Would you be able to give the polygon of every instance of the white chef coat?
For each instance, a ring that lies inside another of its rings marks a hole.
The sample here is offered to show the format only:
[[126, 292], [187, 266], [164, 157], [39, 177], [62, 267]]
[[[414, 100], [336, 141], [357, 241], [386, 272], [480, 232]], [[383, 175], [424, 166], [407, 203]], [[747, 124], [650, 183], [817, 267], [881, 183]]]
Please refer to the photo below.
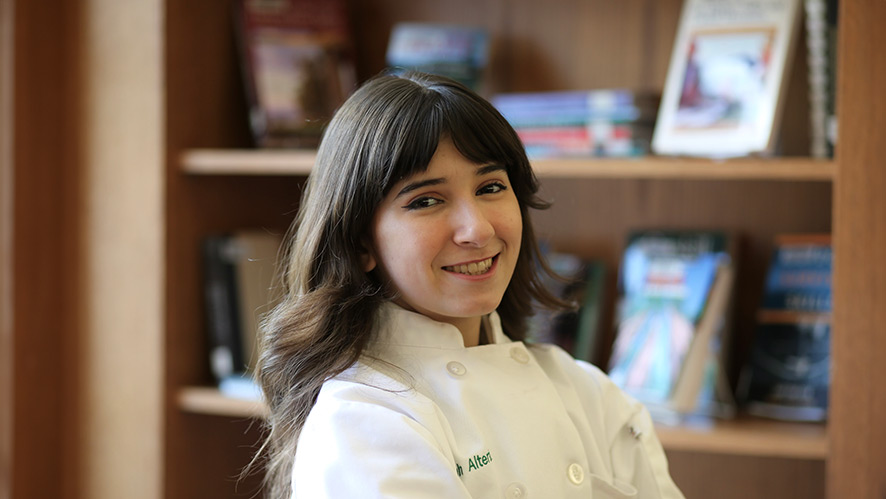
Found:
[[293, 470], [293, 496], [301, 499], [346, 498], [677, 498], [683, 497], [669, 476], [666, 459], [647, 411], [617, 388], [601, 371], [586, 362], [578, 362], [556, 346], [512, 342], [503, 332], [496, 312], [483, 320], [491, 344], [465, 348], [459, 329], [390, 304], [382, 307], [382, 325], [378, 340], [371, 345], [364, 360], [324, 384], [300, 434]]

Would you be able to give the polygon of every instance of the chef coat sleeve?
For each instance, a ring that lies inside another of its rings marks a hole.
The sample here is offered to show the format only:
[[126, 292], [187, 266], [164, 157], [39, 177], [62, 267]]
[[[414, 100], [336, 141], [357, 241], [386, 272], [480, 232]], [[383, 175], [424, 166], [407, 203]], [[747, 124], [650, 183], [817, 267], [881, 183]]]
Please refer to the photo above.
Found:
[[634, 402], [634, 412], [614, 435], [610, 450], [615, 476], [631, 483], [641, 492], [641, 497], [654, 497], [664, 499], [683, 499], [683, 495], [670, 476], [667, 459], [647, 409], [638, 402]]
[[684, 499], [683, 495], [670, 476], [666, 455], [656, 434], [654, 425], [649, 413], [644, 405], [624, 392], [604, 373], [592, 365], [582, 362], [577, 363], [596, 380], [604, 405], [607, 409], [604, 416], [609, 442], [609, 450], [615, 481], [626, 483], [638, 490], [638, 497], [664, 499]]
[[337, 401], [316, 404], [306, 422], [299, 439], [293, 471], [293, 497], [302, 499], [343, 498], [366, 498], [470, 498], [469, 494], [458, 477], [453, 459], [445, 454], [429, 430], [405, 412], [391, 406], [364, 401]]

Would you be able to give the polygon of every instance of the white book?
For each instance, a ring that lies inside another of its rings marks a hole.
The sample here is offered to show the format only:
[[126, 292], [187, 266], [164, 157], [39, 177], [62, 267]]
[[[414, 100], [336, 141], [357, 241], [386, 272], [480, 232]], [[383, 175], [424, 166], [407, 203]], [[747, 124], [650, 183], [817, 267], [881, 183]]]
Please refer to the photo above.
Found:
[[652, 142], [653, 151], [658, 154], [715, 157], [732, 157], [756, 154], [771, 154], [774, 148], [801, 14], [801, 0], [686, 0], [682, 11]]

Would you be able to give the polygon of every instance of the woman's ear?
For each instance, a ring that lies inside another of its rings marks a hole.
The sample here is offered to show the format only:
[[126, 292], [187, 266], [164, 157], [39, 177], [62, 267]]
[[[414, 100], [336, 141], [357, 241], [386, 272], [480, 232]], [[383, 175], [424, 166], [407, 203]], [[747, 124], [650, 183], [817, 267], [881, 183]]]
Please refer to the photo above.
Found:
[[361, 265], [366, 274], [376, 268], [377, 264], [376, 260], [373, 253], [371, 246], [366, 240], [361, 243], [360, 254]]

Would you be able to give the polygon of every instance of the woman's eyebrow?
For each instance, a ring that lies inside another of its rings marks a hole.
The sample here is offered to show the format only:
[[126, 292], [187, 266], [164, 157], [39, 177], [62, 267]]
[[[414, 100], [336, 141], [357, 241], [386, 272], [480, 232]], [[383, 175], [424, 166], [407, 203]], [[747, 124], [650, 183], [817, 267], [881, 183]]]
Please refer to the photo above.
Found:
[[497, 163], [492, 163], [494, 164], [490, 164], [483, 166], [479, 167], [476, 172], [477, 176], [481, 176], [489, 174], [500, 171], [507, 171], [505, 166]]
[[413, 191], [426, 187], [435, 185], [439, 185], [445, 183], [445, 178], [431, 178], [429, 179], [424, 179], [409, 183], [402, 188], [397, 194], [394, 198], [398, 198]]

